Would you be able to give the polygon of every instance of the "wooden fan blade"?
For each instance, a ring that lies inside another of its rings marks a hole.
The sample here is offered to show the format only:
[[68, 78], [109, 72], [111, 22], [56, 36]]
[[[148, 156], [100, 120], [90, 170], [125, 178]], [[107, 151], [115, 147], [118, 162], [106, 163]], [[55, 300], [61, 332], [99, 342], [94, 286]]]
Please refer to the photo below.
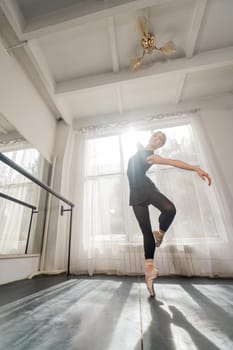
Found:
[[143, 56], [141, 57], [139, 57], [131, 60], [130, 65], [130, 69], [133, 71], [137, 70], [141, 65], [142, 64]]
[[144, 33], [148, 33], [148, 25], [146, 17], [142, 16], [141, 16], [137, 18], [136, 26], [136, 30], [139, 34], [144, 35]]
[[176, 47], [173, 41], [168, 41], [164, 46], [159, 49], [159, 51], [160, 51], [165, 54], [169, 54], [174, 52], [176, 51]]

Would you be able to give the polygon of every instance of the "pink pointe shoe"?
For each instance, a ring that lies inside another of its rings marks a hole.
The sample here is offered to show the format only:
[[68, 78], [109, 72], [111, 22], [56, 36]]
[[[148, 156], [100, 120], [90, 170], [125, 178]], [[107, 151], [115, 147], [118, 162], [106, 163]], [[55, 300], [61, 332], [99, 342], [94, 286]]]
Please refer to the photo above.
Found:
[[146, 285], [151, 297], [155, 296], [154, 286], [153, 285], [154, 279], [156, 279], [158, 275], [158, 270], [153, 266], [151, 270], [145, 272], [145, 279]]
[[157, 249], [160, 245], [161, 245], [163, 240], [164, 236], [165, 233], [162, 231], [153, 231], [153, 233]]

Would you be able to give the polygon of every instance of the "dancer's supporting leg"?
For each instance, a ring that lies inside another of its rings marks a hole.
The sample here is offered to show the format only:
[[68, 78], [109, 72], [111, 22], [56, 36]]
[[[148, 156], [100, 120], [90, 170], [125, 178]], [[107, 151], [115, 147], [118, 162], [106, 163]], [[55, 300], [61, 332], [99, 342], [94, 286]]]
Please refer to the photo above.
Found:
[[158, 270], [154, 267], [153, 262], [155, 250], [155, 242], [152, 231], [150, 219], [148, 206], [133, 206], [133, 209], [143, 235], [144, 250], [145, 256], [145, 279], [148, 290], [151, 296], [154, 296], [155, 294], [153, 286], [153, 282], [155, 278], [156, 278], [158, 274]]

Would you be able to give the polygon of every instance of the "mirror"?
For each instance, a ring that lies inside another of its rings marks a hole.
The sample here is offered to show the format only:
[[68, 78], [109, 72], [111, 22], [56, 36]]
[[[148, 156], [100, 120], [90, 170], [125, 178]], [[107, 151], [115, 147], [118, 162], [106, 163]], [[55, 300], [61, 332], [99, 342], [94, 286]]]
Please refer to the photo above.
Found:
[[[0, 255], [39, 254], [41, 252], [47, 205], [47, 199], [48, 195], [46, 191], [18, 172], [0, 160]], [[0, 112], [0, 152], [25, 170], [44, 183], [49, 184], [51, 169], [51, 164], [32, 146], [25, 139], [4, 116]], [[14, 201], [15, 198], [18, 202]]]

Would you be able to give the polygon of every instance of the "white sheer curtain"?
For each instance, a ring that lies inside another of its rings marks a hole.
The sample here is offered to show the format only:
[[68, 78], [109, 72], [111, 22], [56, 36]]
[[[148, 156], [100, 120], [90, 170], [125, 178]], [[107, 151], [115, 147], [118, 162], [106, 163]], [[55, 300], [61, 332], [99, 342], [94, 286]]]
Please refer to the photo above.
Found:
[[[195, 165], [204, 167], [200, 155], [200, 147], [194, 139], [192, 120], [195, 116], [185, 118], [155, 121], [140, 130], [109, 128], [94, 129], [77, 133], [73, 157], [73, 162], [76, 166], [75, 178], [77, 179], [75, 195], [77, 204], [74, 215], [71, 261], [71, 268], [74, 273], [89, 273], [130, 274], [143, 273], [144, 263], [144, 254], [142, 244], [142, 236], [128, 201], [129, 192], [126, 171], [128, 158], [136, 152], [136, 142], [139, 141], [145, 145], [151, 133], [156, 129], [163, 130], [167, 136], [167, 143], [158, 153], [164, 156], [183, 160]], [[155, 262], [159, 269], [161, 275], [173, 274], [194, 275], [213, 275], [211, 255], [211, 244], [219, 242], [222, 238], [224, 227], [221, 217], [219, 207], [213, 190], [194, 173], [175, 168], [160, 165], [151, 167], [149, 174], [151, 178], [165, 195], [173, 201], [177, 208], [177, 215], [173, 224], [167, 233], [163, 245], [156, 251]], [[150, 207], [152, 225], [153, 229], [157, 228], [159, 212], [156, 208]]]
[[[31, 213], [30, 209], [0, 197], [0, 254], [24, 254]], [[10, 196], [29, 203], [33, 205], [37, 205], [39, 190], [37, 186], [36, 186], [23, 176], [8, 166], [1, 162], [0, 163], [0, 191]], [[35, 176], [39, 178], [40, 170], [40, 156], [38, 150], [26, 148], [26, 149], [4, 152], [6, 156], [31, 173]]]

